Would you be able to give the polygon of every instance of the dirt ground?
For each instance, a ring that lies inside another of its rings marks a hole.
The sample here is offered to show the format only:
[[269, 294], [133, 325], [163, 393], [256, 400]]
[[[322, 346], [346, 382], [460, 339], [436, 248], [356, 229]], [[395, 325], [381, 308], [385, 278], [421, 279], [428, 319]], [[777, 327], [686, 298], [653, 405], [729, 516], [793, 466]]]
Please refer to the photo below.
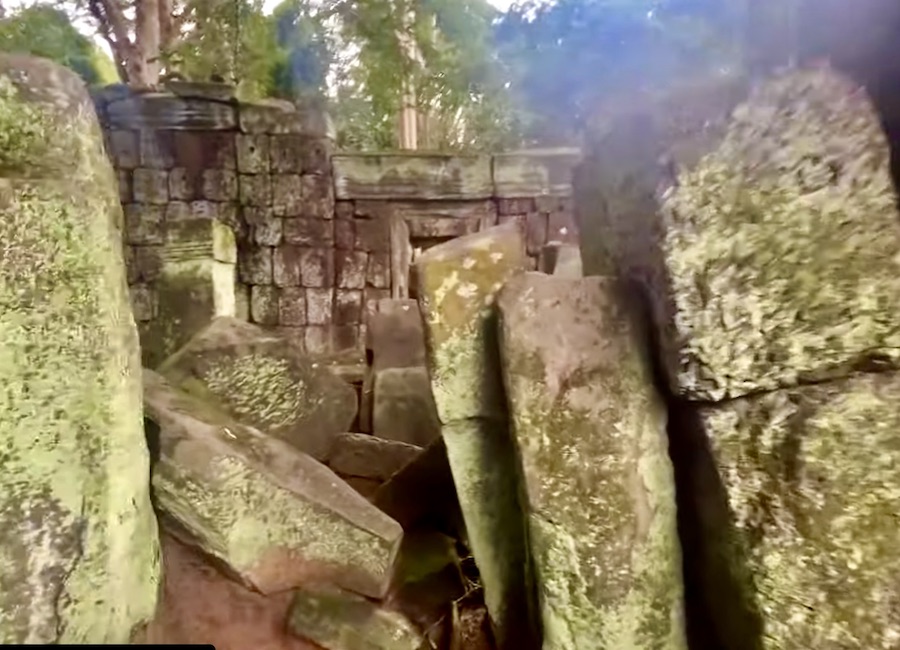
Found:
[[319, 650], [317, 646], [291, 636], [285, 632], [285, 619], [291, 596], [290, 592], [273, 597], [266, 597], [245, 588], [226, 577], [205, 561], [199, 553], [163, 532], [162, 542], [165, 582], [161, 601], [156, 618], [138, 639], [137, 643], [154, 644], [213, 644], [217, 650]]

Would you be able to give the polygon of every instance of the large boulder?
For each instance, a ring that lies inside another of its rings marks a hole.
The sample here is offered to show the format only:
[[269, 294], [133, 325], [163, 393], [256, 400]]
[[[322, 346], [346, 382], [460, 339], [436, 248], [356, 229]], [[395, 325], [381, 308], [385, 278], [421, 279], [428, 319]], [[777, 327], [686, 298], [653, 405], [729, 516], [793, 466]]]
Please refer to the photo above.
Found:
[[226, 412], [243, 423], [275, 436], [319, 460], [327, 460], [336, 436], [349, 430], [358, 409], [355, 389], [321, 364], [311, 359], [298, 347], [279, 335], [234, 318], [222, 317], [216, 319], [161, 365], [158, 371], [179, 388]]
[[127, 290], [121, 238], [122, 218], [115, 175], [102, 149], [102, 138], [88, 94], [76, 74], [46, 60], [0, 53], [0, 342], [0, 438], [3, 442], [0, 463], [0, 644], [127, 644], [135, 627], [153, 617], [160, 577], [157, 526], [149, 496], [149, 458], [140, 417], [142, 406], [138, 339]]
[[512, 422], [525, 471], [531, 539], [542, 612], [544, 650], [617, 650], [623, 648], [686, 649], [681, 554], [677, 532], [674, 478], [668, 451], [666, 406], [653, 384], [649, 358], [642, 352], [640, 332], [632, 323], [633, 313], [611, 278], [566, 279], [530, 272], [509, 281], [500, 293], [501, 349]]
[[506, 281], [528, 268], [524, 234], [515, 222], [449, 241], [427, 250], [417, 260], [415, 270], [427, 341], [430, 376], [449, 461], [474, 558], [478, 566], [497, 643], [501, 649], [529, 650], [538, 644], [538, 624], [527, 545], [526, 527], [520, 492], [520, 472], [515, 446], [510, 434], [497, 345], [496, 295]]
[[157, 505], [182, 538], [218, 560], [247, 585], [267, 595], [312, 582], [332, 584], [369, 596], [382, 598], [387, 591], [403, 533], [399, 525], [368, 502], [325, 466], [281, 441], [235, 421], [214, 407], [173, 387], [160, 374], [144, 370], [146, 416], [158, 427], [157, 453], [152, 479]]
[[755, 88], [699, 108], [684, 125], [673, 110], [623, 119], [597, 145], [591, 162], [579, 172], [582, 245], [586, 272], [590, 275], [606, 264], [627, 277], [646, 282], [659, 335], [664, 366], [674, 391], [691, 399], [714, 400], [841, 376], [853, 369], [900, 366], [900, 323], [894, 311], [900, 299], [900, 226], [889, 166], [889, 149], [877, 115], [864, 92], [834, 72], [824, 69], [787, 71]]
[[693, 516], [684, 525], [690, 583], [699, 585], [708, 615], [703, 625], [715, 633], [702, 647], [720, 647], [738, 650], [842, 650], [848, 648], [900, 648], [900, 545], [897, 540], [900, 494], [900, 372], [860, 375], [848, 379], [754, 396], [687, 411], [678, 427], [677, 462], [683, 469], [685, 511]]

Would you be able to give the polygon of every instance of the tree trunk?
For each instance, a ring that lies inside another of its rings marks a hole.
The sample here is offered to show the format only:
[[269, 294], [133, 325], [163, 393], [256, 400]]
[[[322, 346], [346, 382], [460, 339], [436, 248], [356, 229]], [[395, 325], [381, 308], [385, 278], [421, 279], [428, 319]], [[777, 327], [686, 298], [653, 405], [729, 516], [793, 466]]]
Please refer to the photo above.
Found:
[[176, 29], [172, 13], [172, 0], [132, 0], [135, 16], [133, 23], [127, 18], [125, 0], [88, 0], [88, 8], [98, 27], [99, 32], [110, 46], [123, 79], [129, 85], [140, 88], [154, 88], [159, 82], [161, 66], [161, 52], [163, 44], [163, 36], [170, 41], [175, 38]]

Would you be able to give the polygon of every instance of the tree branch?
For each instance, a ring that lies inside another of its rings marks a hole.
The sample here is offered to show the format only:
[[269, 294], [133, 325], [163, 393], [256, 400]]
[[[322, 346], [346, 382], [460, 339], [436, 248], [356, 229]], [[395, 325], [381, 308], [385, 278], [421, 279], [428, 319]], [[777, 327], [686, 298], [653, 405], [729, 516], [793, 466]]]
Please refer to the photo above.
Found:
[[110, 47], [116, 67], [123, 82], [128, 82], [127, 62], [130, 52], [131, 44], [128, 33], [128, 23], [123, 11], [116, 0], [88, 0], [87, 8], [89, 13], [96, 23], [98, 31]]

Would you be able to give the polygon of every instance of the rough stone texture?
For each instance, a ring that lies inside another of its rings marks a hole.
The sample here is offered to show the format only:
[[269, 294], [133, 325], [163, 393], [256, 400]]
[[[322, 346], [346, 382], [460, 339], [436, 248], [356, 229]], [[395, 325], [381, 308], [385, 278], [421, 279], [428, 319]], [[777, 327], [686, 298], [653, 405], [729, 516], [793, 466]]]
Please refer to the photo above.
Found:
[[328, 466], [340, 476], [352, 476], [371, 479], [381, 482], [385, 481], [398, 471], [411, 462], [422, 452], [422, 448], [414, 445], [392, 440], [387, 440], [368, 434], [347, 433], [337, 437], [328, 461]]
[[311, 640], [325, 650], [419, 650], [424, 640], [422, 634], [401, 613], [387, 609], [357, 596], [334, 590], [311, 590], [305, 589], [296, 591], [290, 610], [288, 621], [288, 628], [299, 636]]
[[[893, 310], [900, 297], [900, 259], [896, 254], [900, 240], [896, 198], [889, 170], [889, 149], [877, 115], [863, 91], [828, 69], [786, 72], [757, 87], [718, 129], [686, 152], [670, 146], [670, 178], [658, 177], [659, 249], [647, 275], [667, 373], [674, 390], [693, 399], [718, 399], [846, 375], [852, 369], [900, 365], [900, 330]], [[640, 257], [640, 253], [607, 234], [604, 239], [624, 257]], [[628, 217], [628, 211], [608, 216], [620, 220]], [[612, 193], [613, 204], [626, 198]], [[588, 239], [604, 236], [594, 231]]]
[[149, 459], [141, 425], [140, 363], [136, 328], [130, 311], [121, 246], [123, 220], [113, 171], [102, 150], [102, 137], [85, 88], [75, 73], [42, 59], [0, 53], [0, 313], [0, 440], [0, 629], [1, 644], [127, 644], [134, 628], [153, 617], [159, 582], [159, 553], [156, 523], [149, 496]]
[[777, 650], [868, 648], [896, 648], [900, 642], [900, 551], [897, 544], [897, 506], [900, 501], [900, 417], [896, 406], [900, 397], [900, 373], [859, 375], [849, 379], [765, 394], [700, 409], [680, 429], [680, 444], [690, 510], [700, 516], [684, 528], [694, 534], [687, 540], [699, 560], [694, 566], [711, 616], [708, 624], [725, 648]]
[[514, 432], [523, 461], [529, 505], [530, 534], [541, 606], [544, 650], [577, 650], [635, 648], [686, 650], [680, 544], [677, 533], [674, 477], [668, 454], [665, 404], [654, 388], [649, 359], [641, 353], [640, 334], [612, 278], [565, 279], [531, 272], [508, 281], [499, 296], [501, 352]]
[[427, 368], [423, 367], [389, 368], [374, 371], [372, 403], [372, 433], [380, 438], [399, 441], [419, 446], [426, 446], [440, 436], [440, 425]]
[[279, 335], [231, 318], [218, 318], [161, 366], [158, 371], [181, 389], [214, 405], [246, 424], [260, 429], [287, 442], [319, 460], [327, 459], [334, 437], [348, 430], [356, 415], [357, 401], [354, 389], [325, 368], [319, 367], [298, 348]]
[[532, 150], [493, 155], [494, 196], [501, 198], [527, 197], [548, 195], [557, 196], [569, 196], [572, 192], [572, 171], [581, 158], [581, 150], [573, 148], [560, 148], [562, 149]]
[[375, 312], [370, 315], [367, 321], [367, 349], [371, 351], [373, 369], [423, 367], [426, 363], [425, 336], [419, 304], [414, 300], [382, 299], [375, 304]]
[[360, 497], [328, 468], [286, 444], [234, 420], [209, 403], [174, 388], [160, 374], [144, 370], [146, 416], [158, 425], [158, 458], [153, 471], [154, 494], [159, 508], [176, 523], [181, 537], [221, 561], [244, 583], [267, 595], [308, 583], [330, 583], [373, 597], [384, 597], [402, 537], [400, 526]]
[[445, 154], [395, 153], [393, 154], [337, 155], [332, 158], [336, 195], [336, 199], [447, 199], [451, 200], [489, 198], [493, 193], [490, 157], [477, 155], [461, 156]]
[[583, 268], [580, 251], [578, 245], [564, 244], [556, 241], [547, 243], [542, 249], [537, 269], [546, 274], [569, 278], [578, 278], [583, 277]]
[[527, 550], [524, 518], [520, 496], [516, 453], [510, 433], [498, 359], [495, 298], [504, 283], [527, 268], [524, 236], [518, 225], [512, 222], [436, 246], [423, 253], [415, 263], [418, 291], [426, 332], [432, 386], [449, 459], [472, 549], [481, 574], [485, 595], [499, 647], [523, 650], [536, 646], [538, 636]]
[[444, 441], [440, 438], [428, 446], [422, 453], [387, 480], [373, 495], [372, 502], [380, 509], [398, 522], [406, 531], [418, 528], [438, 530], [450, 535], [464, 536], [464, 528], [458, 500]]

